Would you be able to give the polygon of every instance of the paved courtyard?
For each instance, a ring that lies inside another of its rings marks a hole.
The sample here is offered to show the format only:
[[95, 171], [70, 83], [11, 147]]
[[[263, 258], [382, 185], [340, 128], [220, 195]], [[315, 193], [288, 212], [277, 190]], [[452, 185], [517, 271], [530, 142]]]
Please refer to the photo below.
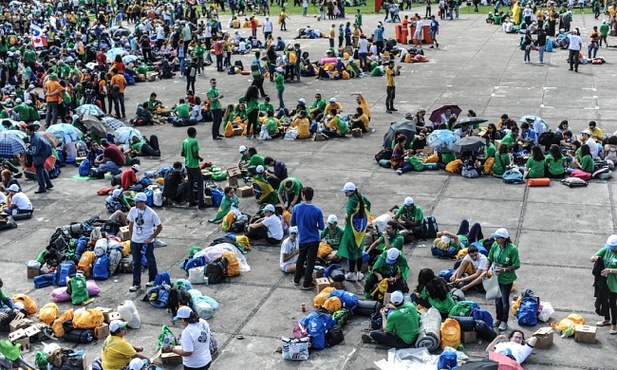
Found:
[[[423, 106], [429, 113], [441, 104], [454, 103], [494, 122], [504, 113], [516, 118], [528, 113], [544, 117], [554, 129], [562, 119], [568, 119], [573, 129], [582, 130], [589, 120], [596, 120], [605, 133], [617, 131], [617, 101], [613, 88], [616, 73], [613, 49], [601, 49], [597, 54], [606, 58], [609, 64], [581, 66], [578, 74], [567, 70], [565, 51], [546, 52], [544, 65], [537, 64], [537, 53], [532, 53], [532, 65], [523, 64], [523, 52], [517, 48], [519, 36], [502, 33], [499, 27], [486, 25], [483, 15], [463, 15], [459, 21], [442, 21], [438, 49], [424, 48], [430, 63], [402, 64], [401, 76], [397, 78], [396, 114], [385, 114], [385, 78], [370, 77], [345, 81], [320, 81], [310, 78], [286, 86], [285, 99], [290, 107], [300, 96], [311, 102], [315, 92], [320, 91], [325, 98], [336, 97], [347, 113], [356, 107], [350, 92], [361, 92], [367, 97], [373, 116], [371, 125], [377, 132], [360, 137], [317, 142], [276, 140], [263, 142], [238, 137], [212, 142], [209, 123], [197, 126], [203, 158], [227, 169], [237, 163], [239, 145], [255, 146], [259, 153], [286, 161], [290, 174], [316, 190], [314, 202], [327, 214], [344, 215], [345, 197], [339, 190], [346, 181], [353, 181], [372, 203], [372, 215], [381, 214], [411, 195], [427, 214], [436, 216], [441, 230], [455, 231], [461, 218], [480, 223], [486, 235], [500, 227], [507, 227], [519, 248], [522, 263], [516, 284], [517, 292], [527, 287], [556, 308], [553, 319], [560, 320], [571, 313], [580, 313], [592, 324], [601, 319], [594, 314], [590, 256], [598, 250], [615, 228], [617, 217], [613, 205], [617, 192], [612, 181], [592, 181], [587, 188], [571, 189], [556, 182], [545, 188], [529, 188], [524, 185], [506, 185], [494, 178], [466, 179], [439, 171], [396, 175], [394, 171], [378, 167], [373, 158], [390, 123]], [[318, 369], [375, 369], [374, 361], [386, 358], [387, 352], [361, 343], [360, 337], [368, 319], [355, 316], [345, 328], [345, 343], [313, 354], [307, 363], [286, 363], [276, 351], [281, 336], [290, 335], [294, 322], [303, 316], [300, 305], [305, 302], [311, 311], [313, 294], [294, 287], [290, 277], [278, 271], [279, 249], [257, 245], [246, 256], [252, 270], [221, 285], [198, 287], [221, 303], [210, 322], [220, 347], [212, 369]], [[20, 181], [36, 207], [35, 219], [19, 222], [19, 228], [3, 232], [0, 246], [1, 275], [7, 293], [23, 292], [35, 298], [40, 307], [50, 300], [50, 288], [36, 290], [26, 277], [24, 263], [38, 255], [55, 228], [96, 215], [107, 217], [103, 199], [95, 191], [109, 184], [105, 181], [85, 181], [72, 178], [77, 168], [66, 167], [48, 195], [34, 195], [35, 182]], [[205, 246], [222, 231], [206, 221], [216, 211], [176, 207], [157, 210], [165, 227], [160, 236], [169, 246], [156, 250], [159, 270], [168, 269], [174, 279], [185, 276], [178, 266], [192, 245]], [[608, 328], [598, 328], [597, 344], [583, 344], [557, 336], [550, 350], [535, 350], [526, 362], [525, 369], [617, 369], [614, 359], [617, 337], [608, 335]], [[128, 332], [130, 342], [145, 347], [145, 354], [154, 354], [161, 324], [171, 325], [170, 315], [141, 301], [144, 293], [129, 293], [130, 275], [121, 274], [99, 284], [102, 292], [93, 305], [117, 307], [123, 300], [135, 300], [142, 319], [142, 329]], [[185, 138], [185, 130], [168, 125], [142, 128], [144, 135], [158, 134], [163, 149], [161, 159], [142, 159], [142, 171], [154, 170], [180, 160], [180, 142]], [[140, 84], [127, 89], [127, 112], [131, 113], [154, 90], [168, 107], [184, 94], [185, 81], [178, 79]], [[204, 97], [210, 77], [217, 77], [225, 106], [243, 95], [249, 82], [249, 76], [229, 76], [210, 66], [197, 82], [197, 94]], [[429, 248], [407, 245], [403, 248], [411, 267], [410, 287], [415, 286], [418, 271], [427, 266], [437, 271], [451, 266], [451, 261], [434, 259]], [[310, 25], [326, 31], [330, 22], [296, 16], [288, 22], [289, 33], [274, 32], [291, 42], [295, 28]], [[302, 47], [315, 60], [326, 54], [327, 40], [301, 40]], [[593, 26], [600, 24], [592, 16], [574, 15], [573, 27], [580, 27], [584, 41]], [[465, 352], [473, 359], [482, 358], [487, 343], [465, 344]], [[258, 209], [253, 198], [241, 198], [240, 207], [249, 214]], [[479, 294], [468, 297], [494, 313], [494, 305]], [[99, 356], [102, 343], [84, 346], [89, 359]], [[381, 16], [364, 16], [365, 32], [374, 28]], [[266, 90], [275, 101], [274, 86], [266, 81]], [[361, 293], [361, 285], [346, 283], [349, 290]], [[393, 25], [386, 22], [386, 37], [394, 36]], [[242, 60], [247, 67], [252, 57], [244, 56]], [[523, 328], [528, 337], [536, 328]], [[509, 329], [518, 328], [513, 317]], [[180, 326], [172, 328], [179, 335]]]

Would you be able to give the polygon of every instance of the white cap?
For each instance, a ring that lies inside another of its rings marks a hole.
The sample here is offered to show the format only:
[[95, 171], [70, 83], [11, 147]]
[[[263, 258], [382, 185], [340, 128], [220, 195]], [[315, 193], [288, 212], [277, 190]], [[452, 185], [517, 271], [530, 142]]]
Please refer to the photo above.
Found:
[[109, 325], [109, 328], [110, 332], [114, 333], [120, 329], [124, 328], [127, 326], [127, 322], [126, 322], [119, 320], [112, 320]]
[[76, 114], [71, 117], [73, 118], [71, 119], [76, 120], [80, 118], [80, 116]]
[[22, 102], [21, 98], [17, 98], [15, 102], [17, 103], [15, 104], [21, 104]]
[[186, 306], [183, 306], [179, 308], [176, 315], [173, 319], [173, 320], [182, 319], [186, 319], [190, 317], [193, 311], [190, 307]]
[[243, 145], [242, 144], [239, 148], [239, 152], [242, 153], [246, 151], [247, 149], [247, 147]]
[[298, 234], [298, 230], [297, 226], [294, 226], [289, 228], [289, 233], [291, 234], [293, 233]]
[[390, 248], [387, 252], [386, 259], [386, 263], [389, 264], [394, 264], [399, 256], [400, 256], [400, 253], [398, 249], [394, 248]]
[[117, 197], [121, 196], [122, 192], [122, 189], [114, 189], [112, 193], [112, 196], [117, 198]]
[[334, 98], [330, 98], [329, 101], [331, 103], [335, 103], [336, 102], [336, 98], [332, 97]]
[[497, 229], [493, 234], [492, 232], [492, 237], [497, 238], [509, 238], [509, 234], [507, 230], [508, 229], [503, 228], [499, 228], [501, 229]]
[[610, 235], [608, 238], [605, 246], [608, 247], [612, 247], [617, 246], [617, 235], [613, 234], [614, 235]]
[[142, 369], [144, 365], [144, 361], [140, 358], [133, 358], [129, 364], [129, 370], [140, 370]]
[[18, 192], [20, 191], [19, 186], [17, 184], [13, 184], [6, 189], [7, 191]]
[[445, 235], [443, 235], [442, 237], [441, 235], [441, 240], [442, 240], [447, 243], [450, 243], [451, 240], [450, 237], [449, 237]]
[[390, 303], [394, 304], [395, 305], [399, 305], [404, 302], [404, 297], [403, 293], [399, 290], [392, 292], [390, 296]]
[[300, 98], [299, 100], [298, 98], [298, 102], [304, 104], [306, 104], [306, 100], [304, 98]]
[[579, 134], [585, 134], [590, 136], [591, 134], [589, 130], [587, 129], [579, 132], [581, 133]]
[[30, 89], [34, 89], [35, 87], [35, 85], [34, 84], [30, 84], [28, 87], [29, 91]]
[[331, 224], [339, 222], [338, 221], [337, 216], [333, 214], [332, 214], [330, 215], [329, 215], [327, 219], [327, 223]]
[[410, 206], [414, 204], [414, 201], [412, 197], [406, 197], [404, 201], [404, 205], [406, 206]]
[[260, 165], [258, 165], [255, 170], [258, 174], [264, 173], [265, 169], [264, 166]]
[[142, 192], [138, 193], [137, 193], [134, 199], [135, 202], [146, 202], [147, 198], [146, 194]]
[[39, 121], [34, 121], [32, 124], [36, 126], [40, 126], [41, 125]]
[[268, 211], [274, 213], [275, 211], [275, 207], [271, 204], [267, 204], [263, 209], [263, 211]]
[[140, 170], [140, 166], [137, 164], [133, 164], [131, 168], [136, 172], [138, 172]]
[[347, 182], [341, 190], [343, 192], [355, 191], [356, 189], [356, 188], [355, 184], [351, 182]]

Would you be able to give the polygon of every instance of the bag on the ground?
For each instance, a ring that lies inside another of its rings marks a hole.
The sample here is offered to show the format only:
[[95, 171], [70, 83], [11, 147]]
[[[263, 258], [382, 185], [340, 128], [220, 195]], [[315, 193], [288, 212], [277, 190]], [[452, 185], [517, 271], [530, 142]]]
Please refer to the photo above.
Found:
[[52, 325], [53, 323], [57, 318], [59, 311], [59, 310], [58, 306], [54, 303], [51, 302], [44, 305], [40, 310], [38, 316], [40, 321], [48, 325]]
[[227, 251], [223, 252], [222, 257], [227, 260], [227, 277], [239, 276], [241, 274], [240, 265], [238, 258], [235, 252], [230, 251]]
[[109, 255], [105, 253], [100, 256], [96, 257], [94, 263], [92, 270], [92, 278], [98, 280], [104, 280], [108, 279], [110, 275], [109, 271], [109, 267], [110, 263]]
[[227, 275], [227, 259], [223, 258], [224, 257], [219, 257], [208, 264], [205, 271], [205, 275], [208, 279], [208, 284], [217, 284], [222, 283]]
[[506, 171], [505, 171], [503, 175], [502, 176], [504, 183], [509, 184], [520, 184], [524, 183], [523, 176], [521, 172], [516, 169], [511, 169]]
[[74, 261], [64, 261], [59, 264], [56, 274], [57, 275], [56, 280], [56, 285], [63, 286], [67, 286], [67, 278], [76, 274], [76, 267]]
[[121, 314], [122, 320], [127, 321], [127, 326], [133, 329], [139, 329], [141, 325], [141, 320], [135, 304], [132, 300], [125, 300], [122, 304], [117, 307], [117, 312]]
[[484, 340], [490, 343], [493, 339], [494, 340], [497, 335], [493, 328], [493, 325], [489, 325], [489, 324], [482, 320], [476, 320], [475, 325], [475, 330], [480, 337]]
[[29, 316], [30, 315], [35, 314], [37, 311], [37, 306], [35, 302], [28, 296], [24, 294], [16, 294], [12, 296], [12, 301], [15, 303], [22, 303], [25, 309]]
[[169, 288], [163, 285], [156, 285], [149, 289], [142, 300], [147, 301], [153, 306], [159, 308], [167, 308], [169, 304], [169, 297], [170, 293]]
[[302, 338], [297, 338], [289, 339], [291, 338], [282, 337], [281, 339], [282, 355], [284, 360], [305, 361], [309, 359], [309, 350], [310, 338], [306, 337]]
[[79, 274], [69, 280], [67, 291], [71, 297], [72, 304], [78, 305], [86, 301], [90, 298], [87, 288], [86, 278], [83, 275]]
[[339, 344], [344, 341], [344, 334], [342, 328], [337, 324], [332, 327], [326, 332], [326, 343], [328, 347], [331, 347], [336, 345]]
[[538, 302], [537, 298], [531, 297], [523, 297], [520, 307], [517, 313], [517, 320], [519, 325], [524, 326], [533, 326], [537, 325], [537, 321]]
[[[62, 338], [69, 342], [81, 344], [86, 344], [90, 343], [94, 341], [94, 334], [93, 330], [89, 329], [74, 329], [69, 332], [65, 332]], [[61, 368], [64, 369], [64, 366]]]
[[422, 219], [421, 228], [422, 235], [422, 239], [435, 238], [438, 231], [439, 231], [438, 226], [438, 224], [435, 217], [433, 216], [427, 216]]
[[442, 324], [440, 329], [441, 347], [443, 349], [448, 346], [454, 348], [458, 348], [461, 342], [461, 331], [459, 323], [455, 319], [447, 318]]
[[567, 177], [569, 178], [562, 179], [561, 182], [562, 184], [567, 186], [571, 188], [580, 187], [586, 187], [588, 184], [588, 182], [582, 179], [575, 177]]
[[102, 311], [95, 309], [79, 309], [74, 312], [72, 323], [75, 329], [94, 329], [99, 327], [103, 324], [104, 320]]

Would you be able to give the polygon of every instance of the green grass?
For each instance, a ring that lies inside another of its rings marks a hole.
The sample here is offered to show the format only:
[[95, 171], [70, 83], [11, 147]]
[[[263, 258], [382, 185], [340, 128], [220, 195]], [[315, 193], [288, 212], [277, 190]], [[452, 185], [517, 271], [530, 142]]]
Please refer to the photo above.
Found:
[[[367, 6], [351, 7], [345, 7], [346, 19], [353, 21], [353, 18], [356, 13], [356, 9], [361, 9], [361, 14], [375, 14], [374, 10], [375, 0], [367, 0]], [[287, 1], [286, 11], [289, 16], [301, 16], [303, 11], [302, 6], [293, 6], [293, 1]], [[309, 5], [307, 15], [309, 17], [320, 14], [318, 5], [313, 6], [309, 0]], [[270, 15], [274, 17], [279, 15], [281, 11], [281, 7], [276, 4], [270, 6]], [[228, 15], [232, 14], [227, 6], [224, 12], [219, 12], [219, 14]], [[247, 16], [251, 16], [251, 13], [247, 12]]]
[[[465, 6], [465, 1], [463, 4], [459, 9], [459, 14], [488, 14], [489, 12], [493, 12], [494, 8], [493, 6], [479, 6], [479, 11], [477, 12], [474, 11], [474, 5], [469, 6]], [[580, 9], [576, 8], [572, 11], [573, 15], [582, 14], [593, 14], [592, 8], [588, 7], [584, 8], [582, 13]], [[498, 10], [504, 12], [511, 11], [511, 8], [506, 6], [501, 6]]]

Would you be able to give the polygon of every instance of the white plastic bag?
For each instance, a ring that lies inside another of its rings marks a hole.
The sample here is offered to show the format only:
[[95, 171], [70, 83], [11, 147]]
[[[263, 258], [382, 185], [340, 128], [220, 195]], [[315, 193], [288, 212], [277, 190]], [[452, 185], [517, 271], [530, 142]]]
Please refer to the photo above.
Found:
[[125, 300], [122, 304], [118, 306], [117, 311], [121, 316], [123, 321], [127, 321], [127, 326], [133, 329], [139, 329], [141, 325], [141, 320], [139, 314], [135, 305], [133, 301], [129, 300]]
[[499, 287], [498, 278], [497, 274], [493, 274], [490, 278], [486, 278], [481, 281], [486, 292], [486, 300], [493, 300], [501, 298], [501, 292]]
[[163, 192], [159, 189], [157, 189], [153, 191], [153, 205], [157, 207], [162, 207], [163, 205]]
[[310, 340], [308, 337], [302, 338], [298, 338], [290, 339], [282, 336], [281, 340], [282, 352], [283, 360], [305, 361], [309, 359], [309, 349], [308, 351]]
[[284, 140], [288, 140], [291, 141], [296, 140], [299, 134], [299, 132], [296, 127], [291, 127], [287, 129], [287, 130], [284, 137]]
[[543, 322], [548, 322], [550, 319], [550, 317], [555, 311], [551, 303], [549, 302], [545, 302], [541, 301], [540, 303], [541, 311], [537, 319]]
[[376, 229], [378, 233], [382, 233], [385, 229], [387, 225], [388, 222], [392, 220], [392, 216], [390, 214], [386, 213], [379, 216], [373, 220], [373, 225], [375, 229]]
[[193, 284], [205, 284], [205, 276], [204, 274], [205, 266], [200, 266], [189, 269], [189, 273], [188, 280]]

